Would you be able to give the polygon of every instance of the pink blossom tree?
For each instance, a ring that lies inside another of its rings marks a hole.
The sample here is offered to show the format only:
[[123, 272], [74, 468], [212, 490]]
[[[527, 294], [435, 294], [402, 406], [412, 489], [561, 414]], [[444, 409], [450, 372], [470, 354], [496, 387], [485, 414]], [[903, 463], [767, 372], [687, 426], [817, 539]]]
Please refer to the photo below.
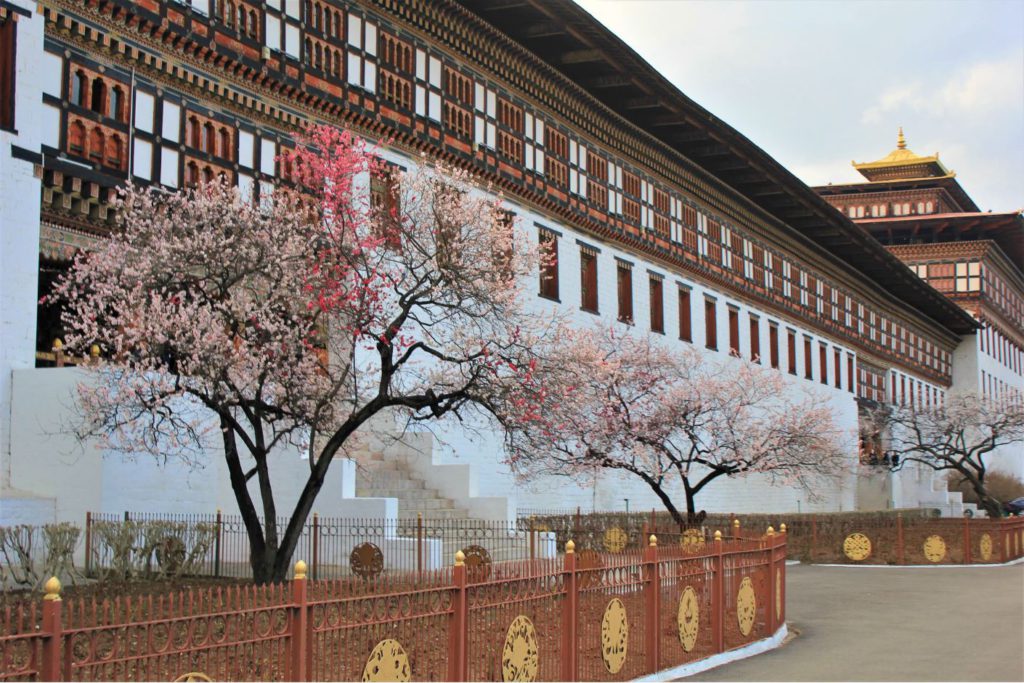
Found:
[[[100, 344], [107, 359], [79, 389], [85, 424], [81, 434], [99, 436], [109, 448], [190, 457], [219, 441], [251, 547], [250, 561], [256, 581], [280, 581], [286, 576], [296, 544], [330, 466], [375, 415], [389, 412], [412, 422], [466, 417], [473, 412], [504, 423], [506, 411], [516, 411], [515, 424], [526, 423], [550, 390], [533, 371], [558, 321], [524, 310], [523, 284], [536, 276], [539, 254], [495, 197], [458, 172], [428, 166], [408, 175], [388, 171], [358, 139], [330, 127], [314, 128], [282, 162], [294, 179], [257, 204], [226, 184], [213, 183], [173, 194], [128, 187], [118, 200], [118, 229], [92, 252], [80, 254], [54, 294], [62, 300], [69, 350]], [[308, 449], [308, 474], [299, 498], [280, 526], [273, 472], [302, 462], [274, 456], [286, 444]]]
[[[571, 349], [542, 370], [556, 384], [572, 388], [543, 405], [544, 420], [525, 422], [508, 432], [510, 464], [523, 477], [552, 474], [579, 477], [609, 470], [629, 473], [645, 481], [679, 525], [695, 521], [697, 496], [718, 478], [760, 473], [781, 484], [800, 486], [813, 495], [817, 485], [842, 473], [848, 464], [844, 451], [845, 436], [835, 425], [834, 414], [817, 395], [788, 385], [779, 371], [731, 359], [714, 362], [692, 349], [668, 349], [647, 335], [639, 338], [600, 331], [578, 331], [563, 346]], [[685, 499], [685, 517], [670, 489], [681, 485]]]
[[990, 518], [999, 518], [1003, 513], [1003, 501], [998, 500], [989, 490], [987, 478], [990, 473], [989, 460], [997, 449], [1024, 447], [1024, 404], [1017, 396], [1000, 400], [971, 393], [951, 393], [940, 406], [905, 405], [901, 406], [880, 406], [867, 414], [866, 420], [888, 445], [884, 449], [893, 470], [899, 470], [911, 463], [954, 475], [960, 484], [966, 484], [974, 491], [979, 504]]

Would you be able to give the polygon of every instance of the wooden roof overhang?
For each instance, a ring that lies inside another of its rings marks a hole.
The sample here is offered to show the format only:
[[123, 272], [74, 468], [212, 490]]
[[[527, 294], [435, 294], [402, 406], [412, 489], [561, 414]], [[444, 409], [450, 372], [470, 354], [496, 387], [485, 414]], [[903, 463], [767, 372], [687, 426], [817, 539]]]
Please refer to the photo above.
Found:
[[999, 213], [954, 213], [863, 219], [856, 221], [880, 240], [889, 244], [896, 244], [905, 240], [912, 240], [926, 235], [938, 242], [958, 242], [978, 240], [992, 240], [1018, 271], [1024, 273], [1024, 214], [1018, 211]]
[[978, 327], [975, 321], [959, 307], [926, 284], [862, 228], [837, 212], [830, 204], [742, 134], [683, 94], [623, 41], [571, 0], [455, 0], [583, 88], [593, 97], [633, 125], [667, 145], [826, 252], [841, 256], [848, 266], [924, 316], [956, 334], [970, 334]]
[[821, 196], [851, 195], [926, 189], [941, 189], [946, 191], [963, 212], [979, 212], [979, 208], [962, 187], [953, 175], [926, 178], [835, 184], [812, 187]]

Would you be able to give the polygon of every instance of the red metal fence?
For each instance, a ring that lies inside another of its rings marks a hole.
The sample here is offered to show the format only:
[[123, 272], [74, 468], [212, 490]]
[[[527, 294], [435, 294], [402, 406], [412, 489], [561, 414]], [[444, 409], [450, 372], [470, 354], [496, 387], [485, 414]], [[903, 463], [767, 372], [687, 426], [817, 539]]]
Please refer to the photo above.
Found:
[[369, 579], [307, 580], [305, 562], [297, 563], [295, 577], [289, 584], [205, 589], [162, 596], [131, 597], [104, 601], [60, 600], [60, 584], [52, 578], [41, 606], [7, 610], [0, 620], [0, 680], [169, 680], [196, 673], [220, 680], [626, 680], [704, 658], [772, 635], [785, 620], [786, 535], [770, 533], [761, 537], [666, 544], [652, 536], [643, 548], [618, 552], [577, 551], [570, 541], [563, 557], [470, 565], [460, 551], [453, 567], [420, 573], [382, 575]]
[[[703, 528], [724, 528], [727, 538], [743, 538], [749, 535], [748, 529], [759, 530], [770, 524], [787, 527], [788, 556], [793, 559], [816, 563], [846, 563], [903, 565], [1004, 563], [1024, 556], [1024, 516], [997, 519], [975, 518], [941, 518], [928, 515], [926, 510], [909, 510], [901, 512], [758, 515], [708, 515]], [[592, 548], [634, 548], [649, 531], [660, 537], [696, 541], [701, 534], [698, 530], [680, 531], [667, 515], [654, 513], [589, 513], [548, 511], [534, 513], [528, 517], [530, 528], [553, 533], [559, 549], [569, 537]]]
[[1007, 562], [1024, 557], [1024, 516], [999, 519], [955, 518], [925, 518], [898, 514], [859, 519], [855, 517], [817, 518], [790, 521], [787, 526], [790, 557], [808, 562], [905, 565], [956, 564], [990, 564]]

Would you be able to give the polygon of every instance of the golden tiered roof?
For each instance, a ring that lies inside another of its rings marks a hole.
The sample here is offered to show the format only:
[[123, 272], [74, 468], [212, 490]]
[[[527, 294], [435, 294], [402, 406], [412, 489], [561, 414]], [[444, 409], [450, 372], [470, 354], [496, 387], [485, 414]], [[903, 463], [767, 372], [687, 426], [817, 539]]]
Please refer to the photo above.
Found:
[[949, 170], [941, 163], [937, 152], [932, 156], [920, 156], [908, 149], [902, 127], [900, 127], [898, 133], [897, 148], [881, 159], [871, 162], [861, 163], [851, 162], [854, 168], [870, 181], [881, 181], [924, 178], [955, 177], [955, 173]]

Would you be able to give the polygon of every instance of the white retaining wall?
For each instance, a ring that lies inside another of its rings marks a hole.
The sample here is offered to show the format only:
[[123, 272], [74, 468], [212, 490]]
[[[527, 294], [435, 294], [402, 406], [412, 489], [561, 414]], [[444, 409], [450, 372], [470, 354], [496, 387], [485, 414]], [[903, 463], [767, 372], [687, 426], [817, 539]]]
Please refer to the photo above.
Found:
[[20, 16], [16, 25], [15, 132], [0, 130], [0, 490], [8, 486], [11, 431], [10, 427], [12, 380], [11, 374], [13, 369], [34, 367], [39, 253], [40, 182], [34, 175], [34, 163], [12, 157], [12, 145], [37, 154], [40, 149], [40, 125], [42, 109], [42, 94], [37, 69], [43, 49], [43, 15], [36, 12], [37, 3], [29, 0], [9, 0], [8, 4], [29, 11], [32, 17]]

